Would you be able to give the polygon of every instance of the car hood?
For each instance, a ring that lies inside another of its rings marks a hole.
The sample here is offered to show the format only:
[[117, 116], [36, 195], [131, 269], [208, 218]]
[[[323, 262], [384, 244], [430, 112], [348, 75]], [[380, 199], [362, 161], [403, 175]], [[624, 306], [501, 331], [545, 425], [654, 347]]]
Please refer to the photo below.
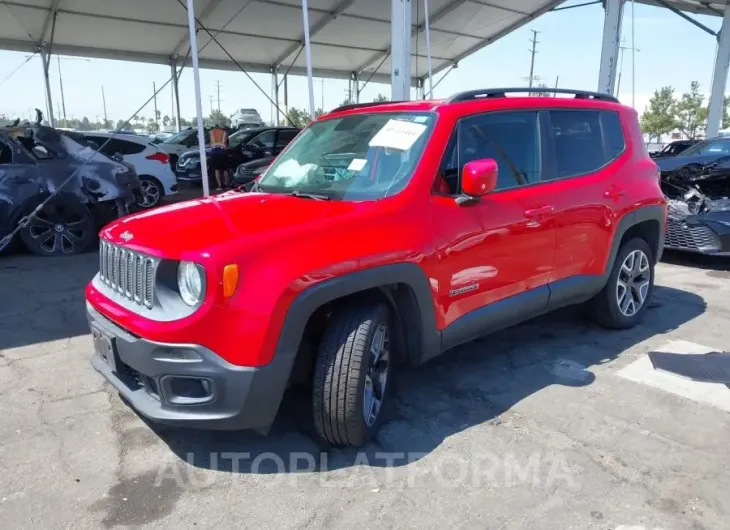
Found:
[[307, 232], [343, 223], [345, 217], [360, 216], [369, 209], [362, 203], [346, 201], [323, 201], [276, 194], [230, 192], [205, 199], [187, 201], [128, 216], [106, 226], [101, 233], [102, 238], [154, 256], [175, 259], [186, 259], [235, 242], [236, 248], [241, 248], [241, 239], [246, 238], [245, 247], [251, 249], [259, 245], [271, 245], [277, 238], [292, 237]]

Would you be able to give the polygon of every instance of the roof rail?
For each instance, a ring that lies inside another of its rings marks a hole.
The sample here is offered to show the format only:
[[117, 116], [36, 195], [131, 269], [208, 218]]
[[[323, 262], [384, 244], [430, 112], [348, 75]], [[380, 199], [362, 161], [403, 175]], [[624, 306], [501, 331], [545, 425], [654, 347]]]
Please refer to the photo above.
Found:
[[618, 99], [612, 95], [596, 92], [558, 88], [534, 87], [526, 88], [496, 88], [472, 90], [458, 93], [450, 97], [447, 101], [449, 103], [468, 101], [483, 98], [500, 98], [507, 97], [507, 93], [552, 94], [568, 94], [573, 95], [577, 99], [591, 99], [619, 103]]
[[357, 103], [343, 105], [336, 108], [329, 112], [332, 113], [337, 112], [354, 109], [381, 105], [393, 103], [400, 103], [403, 101], [383, 101], [379, 102]]

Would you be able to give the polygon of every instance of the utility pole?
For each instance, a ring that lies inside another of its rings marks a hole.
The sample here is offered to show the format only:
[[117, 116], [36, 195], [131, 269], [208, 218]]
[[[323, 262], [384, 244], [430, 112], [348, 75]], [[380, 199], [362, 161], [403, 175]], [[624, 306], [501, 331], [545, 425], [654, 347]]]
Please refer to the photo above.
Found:
[[533, 80], [535, 79], [534, 74], [534, 70], [535, 56], [537, 52], [536, 47], [539, 41], [537, 41], [537, 34], [540, 32], [536, 30], [531, 30], [533, 34], [531, 41], [532, 45], [530, 52], [531, 52], [531, 58], [529, 80], [529, 87], [532, 88], [533, 84]]
[[159, 131], [158, 110], [157, 103], [157, 96], [156, 85], [154, 81], [153, 80], [153, 84], [154, 106], [154, 120], [156, 128], [156, 131]]
[[108, 129], [108, 120], [106, 104], [105, 98], [105, 94], [103, 85], [102, 84], [101, 88], [103, 104], [104, 118], [104, 127]]
[[57, 61], [59, 77], [60, 91], [61, 99], [63, 114], [63, 118], [64, 126], [67, 127], [66, 111], [65, 104], [65, 100], [63, 87], [63, 83], [61, 73], [61, 69], [60, 58], [57, 54]]
[[556, 76], [555, 87], [555, 91], [553, 95], [553, 97], [556, 97], [557, 93], [558, 86], [559, 80], [559, 76], [560, 75]]
[[217, 108], [219, 113], [220, 113], [220, 101], [221, 103], [220, 94], [220, 81], [216, 81], [217, 87], [217, 104], [218, 104]]
[[209, 95], [209, 99], [211, 111], [211, 115], [213, 113], [214, 107], [213, 103], [214, 97], [215, 96]]

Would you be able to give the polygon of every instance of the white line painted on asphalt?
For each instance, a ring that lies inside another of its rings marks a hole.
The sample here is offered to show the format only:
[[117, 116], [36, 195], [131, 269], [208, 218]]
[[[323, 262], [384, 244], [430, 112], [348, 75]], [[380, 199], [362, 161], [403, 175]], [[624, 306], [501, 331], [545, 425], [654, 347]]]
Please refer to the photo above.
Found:
[[[677, 375], [655, 369], [648, 355], [642, 355], [639, 359], [625, 367], [618, 372], [619, 376], [632, 381], [644, 384], [697, 402], [706, 403], [730, 412], [730, 388], [722, 384], [693, 381]], [[702, 345], [686, 341], [672, 341], [654, 351], [681, 354], [706, 354], [717, 350]]]

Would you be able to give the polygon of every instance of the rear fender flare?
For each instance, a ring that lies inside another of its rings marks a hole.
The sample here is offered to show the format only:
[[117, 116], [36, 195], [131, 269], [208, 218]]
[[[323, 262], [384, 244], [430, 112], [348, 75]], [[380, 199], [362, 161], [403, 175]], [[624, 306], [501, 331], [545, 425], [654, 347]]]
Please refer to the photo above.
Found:
[[661, 205], [651, 205], [642, 207], [625, 214], [620, 220], [615, 231], [609, 255], [603, 275], [603, 279], [607, 281], [613, 268], [615, 260], [620, 248], [623, 237], [630, 228], [645, 221], [652, 220], [657, 221], [659, 225], [658, 243], [655, 252], [654, 260], [657, 264], [661, 257], [664, 245], [665, 229], [665, 207]]

